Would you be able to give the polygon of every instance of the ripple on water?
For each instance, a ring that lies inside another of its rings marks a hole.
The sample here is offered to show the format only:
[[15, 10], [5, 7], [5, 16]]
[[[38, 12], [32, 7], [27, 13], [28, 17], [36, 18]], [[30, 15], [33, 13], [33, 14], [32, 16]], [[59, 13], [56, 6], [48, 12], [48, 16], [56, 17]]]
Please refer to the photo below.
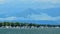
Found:
[[40, 29], [42, 28], [38, 29], [2, 29], [4, 28], [0, 29], [0, 34], [59, 34], [60, 32], [60, 28], [46, 28]]

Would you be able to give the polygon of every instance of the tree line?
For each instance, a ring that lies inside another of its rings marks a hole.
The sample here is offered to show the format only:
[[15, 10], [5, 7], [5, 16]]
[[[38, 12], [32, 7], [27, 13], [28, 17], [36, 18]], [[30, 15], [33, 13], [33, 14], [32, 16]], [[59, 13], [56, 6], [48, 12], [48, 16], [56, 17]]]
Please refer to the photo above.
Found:
[[17, 27], [17, 26], [21, 27], [26, 26], [32, 27], [30, 26], [39, 27], [41, 26], [46, 27], [58, 27], [56, 26], [60, 27], [60, 25], [56, 25], [44, 24], [39, 24], [27, 23], [15, 22], [0, 22], [0, 27], [5, 26]]

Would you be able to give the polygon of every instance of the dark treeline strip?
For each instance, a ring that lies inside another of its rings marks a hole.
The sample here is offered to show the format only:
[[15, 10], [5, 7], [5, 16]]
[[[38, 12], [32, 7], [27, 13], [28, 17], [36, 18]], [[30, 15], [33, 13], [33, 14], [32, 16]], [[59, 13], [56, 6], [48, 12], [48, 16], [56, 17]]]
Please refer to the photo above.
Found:
[[26, 23], [14, 22], [0, 22], [0, 27], [5, 26], [17, 27], [17, 26], [21, 27], [26, 26], [32, 27], [30, 26], [39, 27], [41, 26], [46, 27], [58, 27], [56, 26], [60, 27], [60, 25], [56, 25], [44, 24], [36, 24], [30, 23]]

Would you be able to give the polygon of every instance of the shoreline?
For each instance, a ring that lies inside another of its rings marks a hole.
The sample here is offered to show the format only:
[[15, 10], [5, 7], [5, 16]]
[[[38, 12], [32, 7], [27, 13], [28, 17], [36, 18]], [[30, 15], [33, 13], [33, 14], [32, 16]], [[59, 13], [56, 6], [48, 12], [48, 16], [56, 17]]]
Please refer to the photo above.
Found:
[[7, 26], [9, 27], [5, 26], [7, 27], [0, 27], [0, 29], [39, 29], [50, 28], [60, 28], [60, 27], [38, 27], [40, 28], [34, 27], [29, 28], [25, 27], [13, 27]]

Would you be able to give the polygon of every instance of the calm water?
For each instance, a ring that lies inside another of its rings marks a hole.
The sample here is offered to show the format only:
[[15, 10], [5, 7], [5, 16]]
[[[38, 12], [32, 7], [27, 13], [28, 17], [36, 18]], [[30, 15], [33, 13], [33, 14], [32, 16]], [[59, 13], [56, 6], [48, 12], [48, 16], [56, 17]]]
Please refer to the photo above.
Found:
[[5, 29], [1, 28], [0, 30], [0, 34], [60, 34], [60, 28], [45, 28], [41, 29], [43, 28], [37, 29]]

